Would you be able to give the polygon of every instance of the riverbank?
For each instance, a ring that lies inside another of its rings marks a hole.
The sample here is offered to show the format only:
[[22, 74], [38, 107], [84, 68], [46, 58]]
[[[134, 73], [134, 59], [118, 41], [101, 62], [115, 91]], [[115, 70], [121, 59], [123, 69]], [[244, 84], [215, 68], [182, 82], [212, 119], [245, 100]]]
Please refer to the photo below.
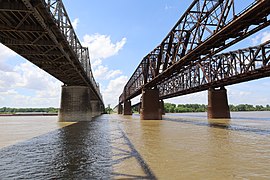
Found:
[[15, 114], [0, 114], [0, 116], [58, 116], [58, 113], [17, 113]]

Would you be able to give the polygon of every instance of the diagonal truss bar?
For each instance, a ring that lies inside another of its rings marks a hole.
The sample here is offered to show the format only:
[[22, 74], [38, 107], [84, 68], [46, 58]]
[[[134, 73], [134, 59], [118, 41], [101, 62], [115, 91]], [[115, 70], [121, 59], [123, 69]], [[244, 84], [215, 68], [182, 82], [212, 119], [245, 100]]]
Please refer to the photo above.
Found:
[[45, 4], [43, 0], [43, 3], [50, 12], [53, 17], [54, 17], [54, 21], [57, 25], [60, 30], [62, 35], [64, 35], [64, 39], [67, 41], [69, 46], [72, 50], [79, 61], [83, 69], [91, 83], [90, 84], [95, 90], [100, 99], [102, 100], [102, 97], [100, 91], [99, 86], [96, 82], [93, 75], [90, 62], [89, 52], [88, 48], [82, 46], [75, 32], [66, 10], [62, 1], [63, 0], [45, 0]]
[[[82, 85], [91, 87], [92, 92], [96, 98], [103, 102], [99, 87], [94, 78], [91, 67], [88, 48], [82, 46], [73, 28], [62, 0], [15, 0], [11, 2], [8, 0], [2, 0], [0, 3], [0, 42], [24, 57], [39, 67], [55, 77], [67, 85]], [[69, 68], [68, 70], [59, 65], [64, 65]]]
[[[173, 28], [161, 43], [161, 44], [148, 54], [143, 59], [126, 85], [123, 93], [120, 97], [120, 102], [126, 99], [130, 99], [140, 94], [143, 87], [144, 88], [151, 88], [162, 82], [172, 78], [178, 75], [180, 71], [190, 64], [202, 61], [214, 55], [228, 47], [257, 32], [270, 24], [270, 20], [267, 19], [270, 12], [270, 1], [266, 0], [255, 1], [240, 12], [235, 12], [235, 7], [234, 0], [194, 0], [193, 2]], [[150, 66], [143, 66], [146, 62]], [[149, 72], [146, 74], [141, 72]]]
[[160, 94], [160, 98], [164, 99], [177, 96], [201, 91], [209, 89], [211, 87], [218, 87], [247, 81], [260, 78], [267, 77], [270, 75], [270, 41], [269, 41], [258, 46], [238, 50], [231, 52], [221, 54], [206, 58], [204, 61], [199, 62], [191, 63], [180, 71], [177, 75], [171, 78], [161, 82], [157, 84]]

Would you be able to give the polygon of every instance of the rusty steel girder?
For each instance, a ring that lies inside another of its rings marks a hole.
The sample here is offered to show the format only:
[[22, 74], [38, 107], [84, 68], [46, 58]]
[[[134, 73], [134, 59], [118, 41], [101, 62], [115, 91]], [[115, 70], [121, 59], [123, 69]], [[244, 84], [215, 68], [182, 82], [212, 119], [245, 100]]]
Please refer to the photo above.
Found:
[[0, 0], [0, 42], [24, 57], [28, 60], [47, 72], [67, 85], [75, 85], [90, 86], [96, 98], [103, 102], [99, 87], [94, 78], [91, 68], [89, 53], [88, 48], [82, 46], [75, 32], [63, 3], [62, 0]]
[[270, 41], [267, 42], [255, 47], [251, 47], [217, 55], [209, 57], [202, 61], [191, 63], [184, 68], [179, 71], [177, 75], [172, 77], [169, 79], [162, 81], [157, 84], [159, 91], [161, 99], [164, 99], [187, 94], [201, 91], [209, 89], [211, 87], [218, 87], [247, 81], [260, 78], [267, 77], [270, 75]]
[[234, 0], [194, 0], [193, 2], [162, 42], [156, 48], [143, 58], [141, 62], [127, 83], [122, 94], [119, 98], [119, 101], [122, 102], [127, 99], [133, 98], [141, 93], [142, 88], [150, 88], [155, 87], [162, 82], [164, 82], [178, 76], [179, 72], [187, 66], [196, 62], [201, 62], [217, 53], [266, 27], [270, 25], [270, 21], [267, 16], [270, 14], [270, 0], [265, 0], [255, 1], [251, 4], [247, 4], [245, 9], [240, 12], [236, 12]]

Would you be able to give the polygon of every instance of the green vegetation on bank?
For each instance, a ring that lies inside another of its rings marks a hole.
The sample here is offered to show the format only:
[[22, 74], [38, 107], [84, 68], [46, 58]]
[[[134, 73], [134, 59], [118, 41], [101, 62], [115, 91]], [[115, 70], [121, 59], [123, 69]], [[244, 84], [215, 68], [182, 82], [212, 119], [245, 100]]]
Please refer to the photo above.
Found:
[[[170, 103], [166, 103], [164, 104], [165, 112], [168, 113], [176, 113], [193, 112], [206, 112], [207, 110], [207, 105], [201, 104], [180, 104], [178, 105]], [[246, 104], [242, 104], [238, 105], [229, 105], [230, 109], [230, 111], [270, 111], [270, 106], [268, 105], [264, 106], [260, 105], [255, 105], [257, 106]]]
[[257, 105], [255, 106], [247, 104], [241, 104], [236, 106], [232, 105], [229, 105], [230, 109], [230, 111], [270, 111], [270, 105], [263, 106], [261, 105]]
[[1, 108], [0, 109], [0, 114], [10, 114], [21, 113], [36, 112], [52, 113], [56, 113], [58, 112], [58, 108], [48, 107], [50, 108], [15, 108], [3, 107]]
[[111, 109], [110, 106], [109, 106], [105, 108], [105, 114], [111, 114], [113, 111], [112, 107]]
[[164, 103], [165, 114], [166, 113], [176, 113], [193, 112], [205, 112], [207, 109], [207, 105], [201, 104], [180, 104], [178, 105], [170, 103]]
[[[164, 103], [164, 108], [166, 113], [175, 113], [194, 112], [206, 112], [207, 110], [207, 105], [201, 104], [180, 104], [178, 105], [170, 103]], [[50, 108], [15, 108], [4, 107], [0, 108], [0, 114], [11, 114], [20, 113], [35, 112], [54, 113], [58, 113], [58, 108], [48, 107]], [[257, 105], [241, 104], [239, 105], [229, 105], [230, 109], [230, 111], [270, 111], [270, 105], [263, 106], [261, 105]], [[105, 110], [106, 113], [109, 114], [113, 112], [112, 108], [108, 106]], [[135, 111], [139, 111], [134, 109], [133, 109]]]

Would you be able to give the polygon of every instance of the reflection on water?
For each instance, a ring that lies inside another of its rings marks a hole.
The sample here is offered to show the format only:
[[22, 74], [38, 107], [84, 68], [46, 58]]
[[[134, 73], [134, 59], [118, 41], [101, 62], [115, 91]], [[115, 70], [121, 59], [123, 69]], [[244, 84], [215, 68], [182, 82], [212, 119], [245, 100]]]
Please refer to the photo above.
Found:
[[224, 128], [224, 129], [228, 128], [227, 129], [231, 127], [231, 123], [230, 125], [231, 120], [229, 119], [208, 119], [208, 123], [210, 127]]
[[[8, 121], [0, 117], [0, 124], [5, 126], [6, 134], [15, 133], [14, 139], [26, 133], [25, 141], [0, 149], [0, 179], [119, 179], [123, 178], [138, 179], [258, 179], [269, 178], [270, 174], [269, 164], [270, 160], [270, 112], [254, 112], [252, 113], [232, 113], [232, 119], [215, 119], [207, 120], [205, 113], [167, 114], [161, 122], [156, 120], [140, 121], [138, 115], [129, 116], [115, 115], [103, 115], [90, 122], [82, 122], [70, 124], [59, 129], [53, 128], [60, 125], [56, 122], [50, 120], [43, 124], [44, 119], [35, 117], [37, 121], [17, 120]], [[41, 128], [46, 130], [42, 135], [29, 131]], [[1, 133], [1, 143], [5, 143], [10, 138], [4, 138]], [[28, 138], [32, 132], [32, 139]], [[21, 122], [23, 126], [18, 126]], [[27, 128], [27, 133], [23, 128]], [[16, 143], [16, 139], [11, 140]]]
[[19, 179], [17, 178], [30, 179], [50, 179], [68, 179], [97, 178], [101, 177], [108, 179], [111, 174], [110, 138], [109, 131], [108, 121], [103, 120], [102, 124], [97, 121], [94, 121], [90, 123], [86, 122], [80, 122], [49, 133], [9, 147], [1, 149], [0, 158], [0, 177], [4, 178]]
[[55, 130], [75, 123], [72, 122], [58, 122], [58, 117], [56, 116], [38, 116], [40, 117], [34, 116], [1, 116], [0, 119], [0, 148], [11, 145], [16, 143], [21, 142], [46, 133]]

